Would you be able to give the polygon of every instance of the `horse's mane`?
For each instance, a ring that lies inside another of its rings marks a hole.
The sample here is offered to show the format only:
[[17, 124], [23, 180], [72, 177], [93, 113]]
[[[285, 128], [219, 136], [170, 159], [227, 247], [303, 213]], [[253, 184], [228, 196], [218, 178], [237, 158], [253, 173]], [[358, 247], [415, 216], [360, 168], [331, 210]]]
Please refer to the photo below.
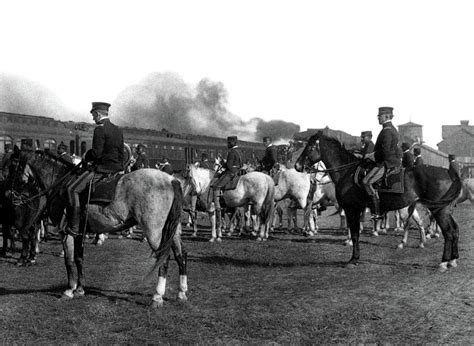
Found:
[[341, 153], [342, 153], [343, 157], [342, 158], [350, 162], [356, 161], [360, 161], [360, 159], [347, 149], [344, 144], [338, 139], [334, 137], [326, 135], [320, 132], [317, 133], [310, 138], [310, 142], [312, 138], [313, 142], [317, 141], [318, 139], [321, 144], [321, 140], [325, 141], [332, 147], [333, 147]]
[[[23, 151], [21, 154], [25, 165], [28, 164], [35, 176], [35, 178], [42, 186], [46, 179], [54, 179], [65, 174], [69, 170], [74, 166], [74, 165], [60, 158], [53, 154], [48, 151], [37, 150], [35, 151]], [[58, 176], [54, 177], [50, 175], [54, 173], [54, 174]]]

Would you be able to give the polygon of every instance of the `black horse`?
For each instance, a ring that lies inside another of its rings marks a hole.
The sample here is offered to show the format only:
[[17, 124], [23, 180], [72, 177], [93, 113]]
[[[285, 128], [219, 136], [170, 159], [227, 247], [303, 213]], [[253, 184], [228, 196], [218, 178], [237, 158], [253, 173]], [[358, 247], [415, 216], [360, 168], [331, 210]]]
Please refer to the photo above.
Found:
[[[405, 188], [403, 194], [387, 193], [380, 193], [380, 204], [381, 212], [400, 209], [408, 206], [410, 213], [414, 210], [416, 203], [422, 203], [431, 211], [442, 230], [445, 241], [440, 271], [446, 271], [448, 264], [453, 267], [457, 266], [459, 229], [452, 216], [454, 202], [459, 195], [461, 188], [461, 182], [458, 177], [452, 174], [445, 168], [424, 165], [411, 169], [406, 169], [404, 177], [404, 184]], [[332, 180], [335, 184], [337, 200], [345, 211], [353, 243], [353, 250], [352, 257], [348, 265], [352, 266], [357, 264], [360, 256], [359, 241], [359, 217], [368, 204], [369, 197], [363, 188], [355, 183], [354, 176], [361, 161], [351, 153], [336, 139], [326, 136], [321, 131], [310, 138], [305, 148], [296, 162], [295, 167], [300, 172], [306, 167], [322, 160], [326, 166]]]
[[13, 234], [11, 228], [13, 224], [14, 220], [14, 212], [13, 205], [10, 198], [7, 197], [7, 193], [9, 190], [8, 183], [7, 179], [0, 182], [0, 220], [2, 227], [2, 234], [3, 242], [2, 247], [0, 250], [0, 257], [6, 257], [8, 249], [9, 251], [8, 245], [10, 242], [10, 247], [12, 251], [15, 249]]

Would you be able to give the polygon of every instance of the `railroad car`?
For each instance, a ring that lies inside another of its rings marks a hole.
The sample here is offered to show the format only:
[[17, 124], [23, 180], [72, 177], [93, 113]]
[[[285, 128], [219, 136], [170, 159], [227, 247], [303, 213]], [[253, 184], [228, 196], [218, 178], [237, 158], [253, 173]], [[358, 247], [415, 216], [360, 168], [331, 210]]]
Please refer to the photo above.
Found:
[[[33, 140], [36, 149], [56, 151], [58, 145], [62, 142], [67, 145], [70, 154], [81, 156], [91, 147], [93, 132], [95, 125], [88, 123], [56, 120], [50, 117], [0, 112], [0, 160], [5, 152], [5, 143], [20, 146], [21, 140], [29, 138]], [[182, 171], [188, 163], [199, 161], [202, 153], [207, 153], [210, 159], [215, 159], [219, 154], [225, 158], [227, 154], [227, 142], [225, 138], [198, 135], [173, 133], [164, 129], [160, 131], [149, 129], [126, 127], [122, 127], [124, 135], [124, 140], [134, 150], [139, 143], [145, 145], [147, 156], [150, 162], [150, 166], [154, 167], [166, 156], [176, 172]], [[263, 156], [265, 148], [262, 143], [243, 141], [239, 140], [238, 144], [243, 156], [243, 162], [252, 161]]]

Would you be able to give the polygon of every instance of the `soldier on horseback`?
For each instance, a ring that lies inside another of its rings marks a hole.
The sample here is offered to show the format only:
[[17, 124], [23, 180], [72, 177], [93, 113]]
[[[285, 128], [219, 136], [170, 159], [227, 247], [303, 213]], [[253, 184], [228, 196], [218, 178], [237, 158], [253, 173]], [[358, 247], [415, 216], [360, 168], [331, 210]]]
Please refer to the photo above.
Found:
[[239, 173], [241, 169], [243, 164], [240, 152], [237, 145], [237, 136], [229, 136], [227, 139], [227, 146], [229, 150], [228, 152], [227, 159], [223, 166], [224, 172], [220, 175], [216, 174], [217, 178], [211, 185], [213, 192], [213, 197], [216, 211], [221, 209], [219, 198], [222, 194], [222, 190], [226, 184], [233, 180]]
[[124, 143], [122, 130], [110, 122], [108, 115], [110, 104], [103, 102], [93, 102], [91, 112], [93, 119], [97, 126], [94, 131], [92, 144], [92, 148], [85, 154], [85, 163], [93, 163], [93, 168], [86, 169], [81, 175], [68, 186], [67, 226], [66, 233], [74, 235], [78, 235], [81, 209], [80, 199], [80, 195], [91, 181], [98, 181], [104, 176], [123, 171], [124, 151]]
[[393, 107], [380, 107], [379, 109], [378, 118], [379, 124], [382, 125], [382, 129], [377, 138], [374, 149], [374, 152], [366, 155], [365, 158], [369, 159], [375, 162], [375, 165], [364, 178], [363, 181], [364, 187], [367, 193], [371, 198], [370, 208], [372, 212], [372, 218], [377, 219], [381, 218], [380, 213], [380, 201], [377, 190], [374, 188], [373, 184], [379, 181], [384, 175], [388, 169], [392, 169], [401, 165], [401, 160], [400, 153], [397, 146], [398, 146], [399, 137], [398, 132], [393, 125], [391, 121], [393, 117]]
[[265, 174], [270, 174], [270, 173], [277, 162], [277, 147], [273, 146], [271, 137], [267, 136], [263, 138], [263, 142], [266, 148], [265, 153], [263, 157], [260, 161], [261, 168], [262, 172], [267, 173]]

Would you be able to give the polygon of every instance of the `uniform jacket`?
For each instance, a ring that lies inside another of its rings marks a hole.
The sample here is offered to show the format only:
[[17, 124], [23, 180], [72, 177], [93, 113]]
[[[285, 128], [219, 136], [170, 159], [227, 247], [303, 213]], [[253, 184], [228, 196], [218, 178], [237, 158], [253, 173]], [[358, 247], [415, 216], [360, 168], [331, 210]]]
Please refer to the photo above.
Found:
[[416, 166], [420, 166], [424, 164], [423, 160], [421, 156], [417, 156], [416, 158], [415, 156], [414, 163], [415, 168]]
[[148, 158], [147, 158], [145, 153], [143, 153], [138, 155], [134, 164], [131, 168], [131, 171], [134, 171], [143, 168], [149, 168], [149, 163]]
[[402, 163], [402, 167], [408, 168], [412, 168], [414, 166], [414, 162], [413, 155], [408, 150], [404, 152], [403, 151]]
[[235, 145], [234, 147], [229, 150], [225, 164], [226, 172], [230, 172], [234, 175], [238, 174], [242, 166], [242, 162], [241, 155], [239, 151]]
[[277, 161], [277, 149], [274, 145], [270, 145], [265, 149], [265, 153], [263, 157], [260, 162], [262, 169], [268, 172], [270, 172], [273, 167]]
[[387, 168], [391, 168], [400, 166], [401, 161], [401, 157], [400, 152], [398, 146], [399, 137], [398, 132], [394, 127], [391, 122], [387, 122], [382, 125], [383, 127], [377, 138], [374, 149], [375, 154], [374, 155], [376, 164], [379, 166], [383, 165]]
[[114, 173], [123, 170], [124, 152], [123, 131], [115, 125], [111, 123], [109, 119], [105, 118], [100, 121], [94, 131], [92, 147], [86, 154], [85, 158], [86, 162], [93, 162], [95, 165], [95, 171], [99, 173]]
[[455, 160], [451, 160], [449, 164], [449, 170], [450, 170], [456, 173], [458, 177], [461, 177], [461, 174], [459, 165]]
[[363, 157], [367, 154], [373, 152], [375, 147], [374, 143], [371, 141], [367, 142], [369, 143], [364, 143], [364, 144], [361, 149], [361, 153]]

